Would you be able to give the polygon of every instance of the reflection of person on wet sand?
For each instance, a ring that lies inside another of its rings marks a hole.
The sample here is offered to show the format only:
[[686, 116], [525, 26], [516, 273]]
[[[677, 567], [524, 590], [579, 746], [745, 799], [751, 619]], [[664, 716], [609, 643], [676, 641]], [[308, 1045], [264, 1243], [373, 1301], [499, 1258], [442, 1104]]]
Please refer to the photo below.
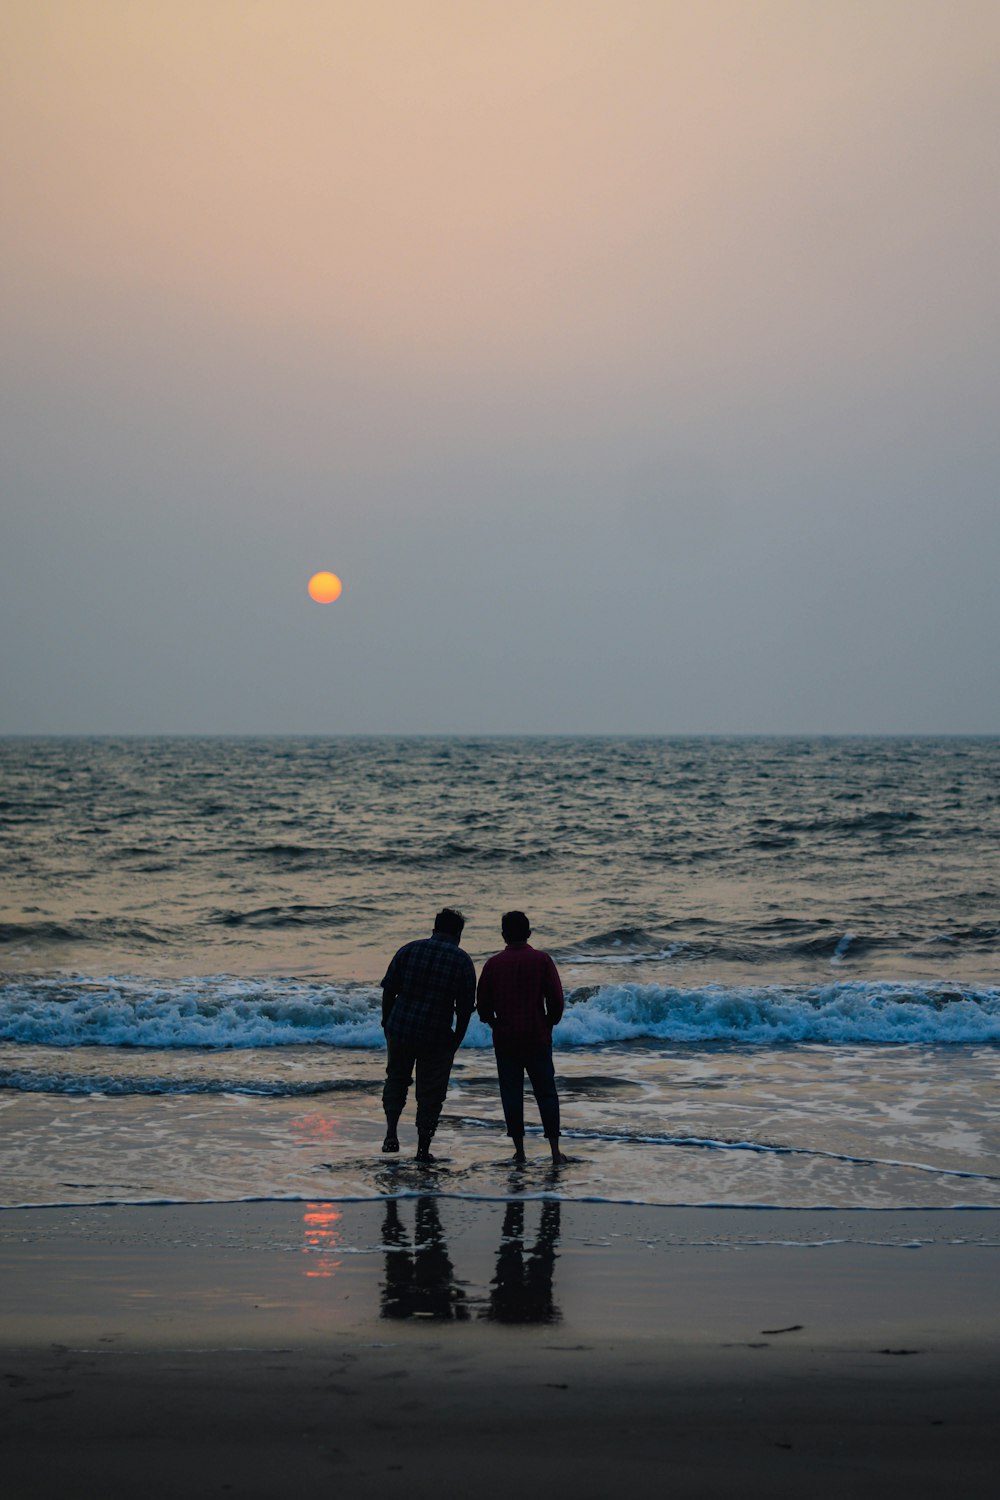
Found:
[[546, 1200], [542, 1204], [540, 1225], [534, 1245], [525, 1254], [524, 1235], [524, 1201], [510, 1201], [506, 1207], [501, 1242], [497, 1254], [495, 1275], [491, 1284], [489, 1305], [484, 1317], [506, 1323], [538, 1323], [558, 1321], [563, 1316], [554, 1302], [553, 1280], [560, 1226], [561, 1205], [558, 1201]]
[[464, 1292], [458, 1284], [447, 1248], [435, 1198], [427, 1196], [416, 1199], [413, 1242], [409, 1240], [400, 1218], [396, 1199], [387, 1199], [383, 1233], [385, 1256], [385, 1278], [381, 1288], [381, 1317], [399, 1319], [421, 1316], [442, 1320], [467, 1321], [469, 1314]]

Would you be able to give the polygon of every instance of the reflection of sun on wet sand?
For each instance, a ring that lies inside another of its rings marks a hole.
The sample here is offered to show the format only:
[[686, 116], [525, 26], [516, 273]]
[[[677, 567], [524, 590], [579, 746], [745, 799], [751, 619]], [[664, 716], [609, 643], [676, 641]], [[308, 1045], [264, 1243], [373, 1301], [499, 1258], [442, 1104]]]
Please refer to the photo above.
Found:
[[303, 1216], [305, 1249], [315, 1259], [310, 1259], [305, 1273], [307, 1277], [316, 1278], [331, 1277], [341, 1264], [341, 1260], [333, 1258], [340, 1241], [339, 1223], [343, 1214], [332, 1203], [309, 1203]]

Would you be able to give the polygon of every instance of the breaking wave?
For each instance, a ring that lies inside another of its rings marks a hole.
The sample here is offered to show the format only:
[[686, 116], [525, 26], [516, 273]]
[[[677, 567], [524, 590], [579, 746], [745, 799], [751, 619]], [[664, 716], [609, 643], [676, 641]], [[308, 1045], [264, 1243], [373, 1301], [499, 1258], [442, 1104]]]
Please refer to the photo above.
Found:
[[770, 1045], [799, 1043], [853, 1045], [896, 1043], [943, 1044], [993, 1043], [1000, 1041], [1000, 989], [857, 981], [812, 987], [708, 985], [690, 989], [626, 984], [601, 988], [580, 1005], [569, 1007], [558, 1032], [562, 1046], [650, 1039], [681, 1043], [721, 1042]]
[[[993, 1044], [1000, 1042], [1000, 988], [857, 981], [814, 986], [737, 986], [712, 984], [689, 988], [623, 983], [572, 993], [555, 1038], [557, 1047], [572, 1048], [647, 1041], [686, 1044]], [[133, 978], [90, 980], [38, 979], [14, 981], [0, 987], [0, 1042], [67, 1047], [77, 1046], [234, 1049], [316, 1044], [345, 1048], [381, 1048], [380, 991], [370, 986], [344, 987], [291, 980], [245, 980], [225, 976], [156, 983]], [[474, 1017], [465, 1046], [484, 1047], [491, 1043], [488, 1029]]]

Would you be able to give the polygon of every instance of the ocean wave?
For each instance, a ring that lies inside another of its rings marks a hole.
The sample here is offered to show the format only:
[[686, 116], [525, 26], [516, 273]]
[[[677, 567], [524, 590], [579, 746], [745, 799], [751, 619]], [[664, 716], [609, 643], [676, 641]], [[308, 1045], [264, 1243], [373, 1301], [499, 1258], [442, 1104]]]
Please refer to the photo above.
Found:
[[761, 1045], [806, 1043], [845, 1045], [900, 1043], [939, 1044], [994, 1043], [1000, 1041], [1000, 989], [863, 981], [809, 987], [709, 985], [688, 989], [651, 985], [604, 986], [578, 1006], [569, 1006], [559, 1029], [559, 1043], [566, 1046], [648, 1039], [682, 1043], [722, 1042]]
[[160, 944], [168, 942], [171, 936], [170, 932], [150, 925], [108, 918], [75, 918], [68, 922], [49, 920], [0, 923], [0, 944], [43, 943], [110, 943], [114, 942]]
[[379, 909], [368, 904], [348, 901], [334, 905], [311, 905], [300, 903], [262, 907], [244, 911], [221, 909], [213, 912], [205, 919], [209, 924], [216, 925], [265, 929], [277, 929], [302, 926], [328, 927], [345, 925], [368, 918]]
[[270, 1079], [255, 1080], [216, 1078], [201, 1079], [166, 1076], [141, 1076], [86, 1074], [24, 1069], [0, 1069], [0, 1088], [16, 1092], [111, 1097], [174, 1095], [234, 1095], [271, 1098], [303, 1098], [338, 1093], [371, 1093], [371, 1079], [333, 1079], [305, 1082]]
[[279, 868], [290, 866], [296, 869], [325, 868], [377, 869], [384, 866], [402, 869], [417, 869], [453, 863], [463, 867], [502, 865], [506, 864], [529, 868], [550, 862], [558, 856], [554, 848], [533, 843], [525, 847], [452, 839], [441, 842], [435, 840], [402, 845], [346, 843], [317, 848], [280, 842], [240, 847], [240, 857], [251, 862], [260, 862]]
[[960, 951], [979, 954], [994, 952], [1000, 942], [1000, 927], [988, 923], [923, 934], [901, 928], [865, 932], [844, 930], [827, 921], [819, 920], [812, 924], [795, 922], [749, 925], [741, 932], [724, 938], [701, 935], [696, 938], [660, 937], [639, 928], [623, 928], [589, 937], [559, 950], [553, 956], [566, 965], [634, 966], [668, 962], [679, 966], [697, 962], [775, 967], [785, 962], [839, 965], [848, 958], [853, 962], [870, 957], [897, 954], [902, 964], [910, 954], [933, 960]]
[[830, 818], [824, 817], [802, 820], [783, 819], [776, 821], [779, 832], [799, 832], [814, 833], [825, 832], [848, 834], [871, 832], [894, 833], [921, 821], [921, 815], [911, 809], [883, 809], [870, 809], [853, 817]]
[[583, 950], [604, 950], [622, 948], [647, 951], [659, 945], [658, 940], [642, 927], [630, 925], [610, 929], [581, 940], [577, 947]]
[[368, 987], [354, 990], [288, 980], [264, 981], [221, 977], [154, 983], [131, 978], [82, 981], [38, 980], [16, 982], [0, 987], [0, 1041], [67, 1047], [79, 1046], [234, 1049], [322, 1043], [343, 1047], [369, 1048], [383, 1045], [377, 992]]
[[[582, 989], [573, 995], [555, 1035], [556, 1047], [573, 1048], [646, 1041], [685, 1044], [785, 1045], [790, 1044], [860, 1045], [902, 1043], [944, 1045], [1000, 1043], [1000, 988], [856, 981], [815, 986], [748, 986], [712, 984], [689, 988], [627, 983]], [[370, 986], [345, 987], [292, 980], [249, 980], [225, 976], [158, 983], [132, 978], [89, 980], [36, 979], [12, 981], [0, 988], [0, 1041], [62, 1047], [80, 1046], [231, 1049], [317, 1044], [343, 1048], [381, 1048], [380, 991]], [[464, 1045], [474, 1048], [490, 1046], [489, 1030], [474, 1017]]]

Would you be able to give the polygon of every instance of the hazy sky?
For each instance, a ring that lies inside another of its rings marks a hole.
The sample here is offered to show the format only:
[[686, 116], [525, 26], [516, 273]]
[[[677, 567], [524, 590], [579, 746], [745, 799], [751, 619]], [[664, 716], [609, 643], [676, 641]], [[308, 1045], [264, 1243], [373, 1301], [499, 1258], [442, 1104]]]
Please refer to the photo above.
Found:
[[[0, 188], [3, 206], [0, 619], [3, 647], [1, 732], [1000, 732], [1000, 143], [1000, 4], [978, 0], [0, 0]], [[338, 603], [311, 603], [305, 583], [321, 567], [344, 579]]]

